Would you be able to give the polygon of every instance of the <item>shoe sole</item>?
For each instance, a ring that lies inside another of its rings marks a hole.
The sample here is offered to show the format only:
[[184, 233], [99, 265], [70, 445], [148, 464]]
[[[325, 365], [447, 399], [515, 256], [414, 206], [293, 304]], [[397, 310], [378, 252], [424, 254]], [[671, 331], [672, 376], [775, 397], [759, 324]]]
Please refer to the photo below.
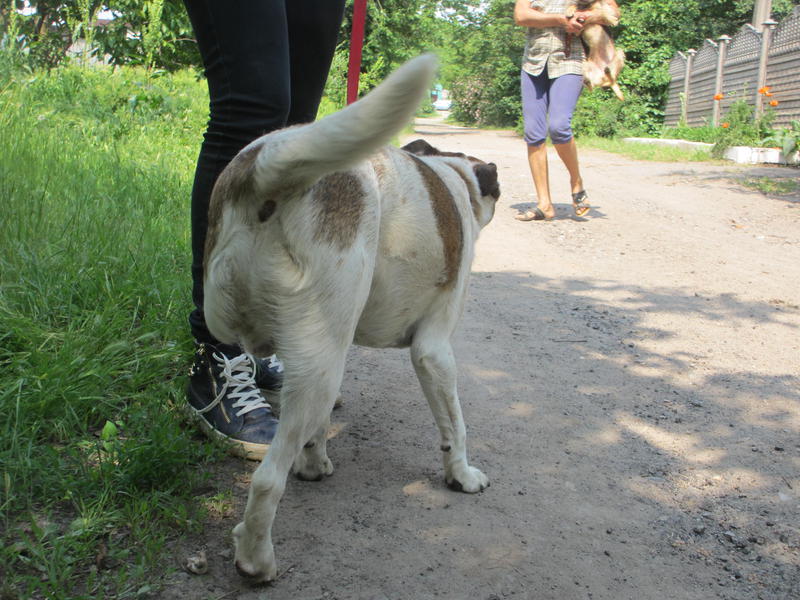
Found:
[[249, 460], [258, 461], [263, 460], [269, 450], [270, 444], [261, 444], [234, 439], [220, 432], [211, 426], [203, 416], [201, 412], [196, 409], [187, 401], [184, 405], [184, 411], [192, 422], [198, 425], [203, 432], [208, 438], [224, 447], [229, 454]]

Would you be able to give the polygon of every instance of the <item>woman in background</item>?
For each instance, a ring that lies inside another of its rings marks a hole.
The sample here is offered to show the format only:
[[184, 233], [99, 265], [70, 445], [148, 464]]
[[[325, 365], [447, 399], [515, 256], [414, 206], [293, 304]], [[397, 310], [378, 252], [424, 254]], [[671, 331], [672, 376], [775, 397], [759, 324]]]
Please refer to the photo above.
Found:
[[[515, 216], [520, 221], [548, 221], [556, 217], [550, 194], [546, 142], [548, 133], [559, 156], [569, 173], [573, 208], [576, 216], [583, 216], [591, 209], [580, 172], [577, 150], [571, 127], [571, 119], [583, 86], [582, 72], [585, 55], [580, 36], [583, 26], [595, 22], [591, 12], [578, 11], [569, 20], [564, 14], [569, 2], [565, 0], [516, 0], [514, 12], [515, 23], [528, 28], [522, 64], [521, 83], [524, 129], [524, 139], [527, 145], [528, 160], [537, 196], [537, 207]], [[615, 0], [606, 1], [619, 11]]]

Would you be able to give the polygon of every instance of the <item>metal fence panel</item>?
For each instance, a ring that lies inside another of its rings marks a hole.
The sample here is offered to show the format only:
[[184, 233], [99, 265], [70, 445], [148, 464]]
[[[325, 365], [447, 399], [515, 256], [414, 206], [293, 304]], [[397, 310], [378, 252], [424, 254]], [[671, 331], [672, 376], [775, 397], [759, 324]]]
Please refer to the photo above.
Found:
[[[773, 126], [786, 126], [793, 120], [800, 119], [800, 5], [773, 30], [767, 57], [766, 79], [773, 95], [767, 99], [764, 107], [774, 113]], [[679, 124], [682, 116], [682, 103], [686, 102], [687, 125], [700, 126], [710, 121], [715, 102], [713, 98], [716, 85], [716, 62], [719, 49], [714, 43], [707, 40], [701, 50], [695, 55], [690, 80], [688, 99], [683, 99], [685, 76], [686, 56], [682, 53], [676, 54], [670, 62], [669, 72], [671, 77], [665, 109], [665, 124], [670, 127]], [[758, 32], [750, 25], [745, 25], [730, 41], [722, 69], [722, 97], [720, 107], [723, 117], [733, 102], [743, 97], [752, 106], [756, 101], [759, 63], [763, 34]], [[768, 106], [770, 100], [776, 100], [777, 106]]]
[[736, 100], [744, 99], [752, 104], [755, 97], [758, 72], [759, 55], [761, 43], [761, 36], [751, 25], [747, 24], [732, 38], [723, 68], [723, 83], [722, 88], [724, 97], [721, 102], [721, 113], [723, 116]]
[[702, 125], [711, 120], [711, 114], [713, 107], [713, 98], [715, 90], [716, 68], [718, 57], [718, 49], [716, 43], [706, 40], [701, 50], [695, 55], [690, 80], [691, 90], [687, 105], [687, 123], [691, 125]]
[[793, 13], [781, 22], [774, 31], [767, 64], [767, 85], [771, 87], [772, 98], [778, 102], [778, 106], [772, 109], [775, 113], [774, 126], [787, 126], [794, 120], [800, 119], [800, 7], [796, 7]]
[[668, 90], [667, 102], [664, 109], [665, 119], [665, 123], [672, 125], [676, 124], [680, 121], [682, 107], [681, 96], [683, 92], [686, 64], [686, 58], [684, 54], [679, 52], [671, 60], [669, 66], [669, 71], [671, 78]]

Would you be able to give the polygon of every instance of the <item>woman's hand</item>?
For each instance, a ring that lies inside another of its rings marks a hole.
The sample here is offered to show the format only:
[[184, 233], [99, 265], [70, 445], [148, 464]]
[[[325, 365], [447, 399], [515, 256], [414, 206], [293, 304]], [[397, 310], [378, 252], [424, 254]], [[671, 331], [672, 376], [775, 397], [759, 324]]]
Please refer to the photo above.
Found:
[[579, 17], [579, 13], [576, 12], [574, 17], [567, 19], [566, 17], [564, 27], [566, 33], [576, 35], [580, 34], [586, 23], [585, 17], [583, 18]]
[[591, 24], [595, 24], [602, 21], [602, 16], [598, 15], [593, 11], [575, 11], [575, 12], [571, 20], [579, 21], [585, 25]]

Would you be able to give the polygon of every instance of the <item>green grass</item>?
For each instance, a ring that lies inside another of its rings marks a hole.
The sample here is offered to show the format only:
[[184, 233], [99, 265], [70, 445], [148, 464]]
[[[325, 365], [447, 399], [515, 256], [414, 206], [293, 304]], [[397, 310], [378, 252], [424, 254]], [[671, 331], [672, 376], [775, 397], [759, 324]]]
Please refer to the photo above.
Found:
[[197, 526], [206, 509], [192, 494], [202, 480], [202, 465], [219, 452], [198, 441], [179, 416], [191, 344], [185, 319], [190, 308], [188, 200], [193, 169], [206, 116], [207, 99], [204, 85], [189, 72], [153, 79], [142, 70], [86, 70], [67, 68], [48, 73], [5, 72], [0, 78], [0, 296], [0, 596], [4, 598], [130, 598], [153, 590], [161, 552], [170, 539]]
[[760, 192], [766, 195], [788, 195], [800, 190], [800, 185], [796, 179], [783, 178], [757, 177], [742, 179], [741, 184], [746, 187]]
[[708, 151], [700, 150], [690, 150], [654, 144], [647, 144], [632, 142], [627, 142], [622, 139], [614, 139], [594, 137], [586, 138], [582, 137], [576, 140], [580, 148], [589, 148], [616, 153], [633, 159], [663, 162], [716, 162], [710, 156]]

